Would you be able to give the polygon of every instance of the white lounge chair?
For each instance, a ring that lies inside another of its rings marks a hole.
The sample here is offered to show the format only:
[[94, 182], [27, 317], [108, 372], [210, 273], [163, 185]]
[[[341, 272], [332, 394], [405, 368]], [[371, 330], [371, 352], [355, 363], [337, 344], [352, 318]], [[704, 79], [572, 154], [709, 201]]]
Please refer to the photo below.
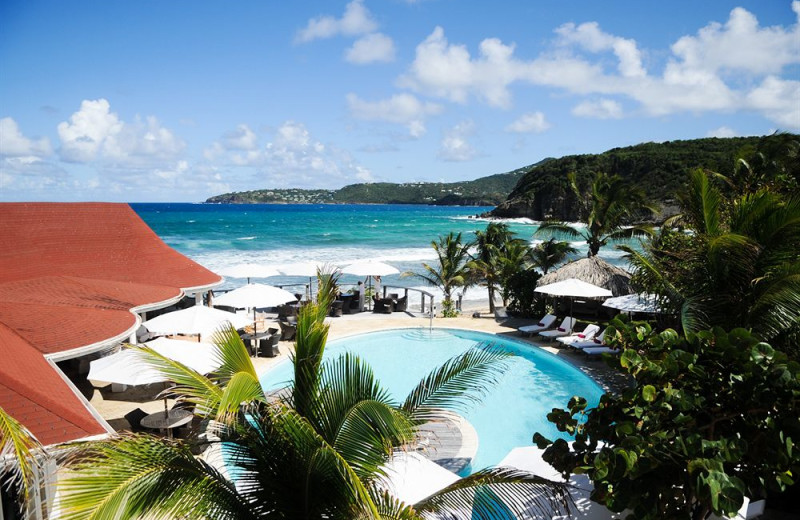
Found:
[[520, 327], [517, 329], [524, 335], [531, 335], [548, 329], [552, 327], [557, 317], [551, 314], [546, 314], [536, 325], [532, 325]]
[[567, 346], [574, 349], [581, 350], [587, 348], [594, 348], [598, 347], [605, 346], [604, 342], [605, 330], [603, 330], [598, 336], [597, 334], [593, 337], [578, 341], [574, 341], [566, 345]]
[[539, 336], [549, 341], [555, 338], [570, 335], [573, 328], [576, 322], [575, 318], [570, 317], [566, 317], [557, 329], [547, 330], [540, 332]]
[[596, 347], [589, 347], [579, 350], [583, 353], [589, 356], [598, 356], [606, 353], [611, 354], [617, 355], [621, 353], [621, 349], [608, 347], [609, 346], [598, 346]]
[[591, 340], [600, 330], [599, 326], [595, 324], [589, 324], [582, 332], [566, 336], [556, 338], [557, 341], [565, 345], [568, 345], [574, 342], [581, 341]]

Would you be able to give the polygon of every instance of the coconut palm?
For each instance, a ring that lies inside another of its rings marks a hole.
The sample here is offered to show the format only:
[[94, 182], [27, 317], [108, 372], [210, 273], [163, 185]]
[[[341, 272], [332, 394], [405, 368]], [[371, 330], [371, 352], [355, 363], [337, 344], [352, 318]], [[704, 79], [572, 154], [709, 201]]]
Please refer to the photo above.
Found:
[[[726, 329], [749, 327], [763, 339], [775, 343], [787, 342], [786, 335], [800, 328], [800, 239], [800, 199], [797, 195], [784, 197], [777, 193], [763, 189], [726, 199], [718, 188], [713, 185], [709, 174], [699, 170], [693, 172], [688, 190], [681, 198], [683, 213], [667, 222], [667, 226], [680, 226], [677, 231], [666, 230], [655, 240], [646, 243], [643, 254], [625, 247], [636, 270], [636, 277], [650, 289], [661, 294], [680, 312], [683, 328], [689, 332], [718, 325]], [[684, 227], [691, 233], [681, 232]]]
[[530, 254], [533, 265], [542, 270], [543, 274], [547, 274], [550, 269], [555, 267], [562, 263], [571, 255], [577, 254], [577, 250], [571, 246], [568, 242], [558, 241], [553, 237], [533, 247]]
[[509, 263], [503, 261], [507, 248], [525, 243], [519, 239], [515, 238], [515, 233], [510, 230], [507, 224], [503, 223], [491, 222], [484, 231], [475, 231], [476, 238], [475, 243], [477, 253], [467, 265], [476, 277], [483, 281], [487, 287], [489, 300], [489, 312], [495, 312], [495, 302], [494, 298], [497, 288], [502, 285], [504, 274], [503, 267]]
[[471, 283], [472, 273], [469, 264], [471, 257], [469, 253], [470, 243], [462, 243], [462, 234], [450, 232], [447, 236], [440, 236], [438, 240], [431, 243], [437, 257], [437, 264], [432, 266], [426, 263], [422, 264], [424, 273], [408, 272], [404, 273], [404, 276], [418, 277], [430, 285], [440, 288], [444, 295], [443, 305], [446, 311], [452, 304], [452, 291], [459, 287], [466, 287]]
[[601, 172], [596, 174], [591, 184], [589, 198], [585, 198], [578, 187], [574, 174], [570, 174], [569, 179], [570, 187], [584, 208], [586, 230], [579, 230], [563, 222], [544, 222], [533, 235], [550, 235], [558, 233], [574, 238], [585, 240], [589, 247], [588, 256], [596, 256], [601, 248], [610, 242], [651, 235], [650, 226], [635, 225], [624, 227], [630, 219], [642, 211], [653, 211], [644, 203], [644, 195], [641, 190], [632, 186], [619, 175], [608, 175]]
[[441, 408], [453, 408], [475, 399], [503, 372], [503, 354], [487, 349], [471, 349], [430, 373], [401, 404], [393, 402], [371, 371], [357, 356], [348, 354], [330, 361], [322, 361], [329, 326], [324, 323], [328, 302], [323, 289], [320, 303], [304, 306], [298, 318], [296, 351], [292, 357], [296, 378], [284, 392], [268, 397], [259, 384], [246, 350], [234, 329], [220, 331], [215, 338], [223, 366], [209, 379], [144, 347], [138, 347], [178, 385], [170, 391], [179, 394], [205, 417], [216, 421], [226, 460], [224, 470], [193, 456], [188, 444], [145, 436], [124, 436], [82, 445], [67, 462], [68, 473], [61, 483], [63, 519], [114, 518], [121, 520], [146, 517], [233, 519], [285, 518], [298, 519], [323, 518], [427, 518], [446, 510], [449, 518], [472, 518], [472, 504], [496, 509], [503, 502], [513, 512], [530, 506], [530, 497], [537, 496], [539, 512], [566, 509], [564, 487], [518, 471], [495, 469], [481, 471], [416, 504], [404, 504], [379, 487], [382, 468], [396, 450], [414, 440], [419, 423], [441, 415]]
[[0, 481], [0, 485], [14, 486], [19, 500], [18, 506], [20, 511], [26, 511], [31, 505], [31, 499], [36, 474], [41, 468], [41, 459], [48, 457], [47, 452], [31, 432], [4, 410], [0, 406], [0, 475], [4, 476]]

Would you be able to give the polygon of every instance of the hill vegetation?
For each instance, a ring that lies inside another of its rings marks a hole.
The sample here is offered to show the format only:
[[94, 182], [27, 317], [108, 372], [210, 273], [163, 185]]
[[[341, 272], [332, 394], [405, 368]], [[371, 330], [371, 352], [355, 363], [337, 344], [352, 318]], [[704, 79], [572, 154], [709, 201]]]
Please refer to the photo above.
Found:
[[588, 190], [594, 173], [601, 172], [611, 175], [617, 174], [627, 181], [642, 188], [650, 201], [661, 210], [662, 216], [672, 214], [676, 209], [674, 197], [687, 182], [689, 172], [697, 168], [704, 168], [727, 175], [732, 173], [737, 155], [745, 148], [756, 147], [764, 137], [748, 137], [743, 138], [710, 138], [653, 143], [645, 143], [633, 146], [612, 149], [600, 154], [573, 155], [547, 161], [533, 167], [524, 175], [506, 200], [491, 212], [492, 216], [511, 218], [516, 217], [525, 217], [537, 220], [551, 219], [573, 221], [581, 219], [581, 205], [569, 186], [568, 175], [574, 171], [578, 185]]
[[451, 183], [414, 182], [401, 184], [389, 183], [364, 183], [349, 185], [337, 190], [267, 189], [218, 195], [207, 199], [206, 203], [289, 203], [330, 204], [398, 204], [463, 205], [495, 206], [503, 202], [522, 176], [537, 165], [531, 165], [506, 173], [493, 175], [470, 181]]

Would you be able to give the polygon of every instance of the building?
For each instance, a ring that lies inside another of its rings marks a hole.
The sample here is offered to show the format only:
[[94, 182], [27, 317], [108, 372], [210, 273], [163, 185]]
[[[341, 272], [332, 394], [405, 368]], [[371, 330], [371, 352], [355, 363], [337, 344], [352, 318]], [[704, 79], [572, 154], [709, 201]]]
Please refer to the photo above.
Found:
[[141, 313], [172, 305], [188, 294], [198, 297], [222, 281], [220, 277], [167, 246], [127, 204], [91, 203], [0, 203], [0, 367], [0, 406], [30, 430], [44, 446], [109, 434], [113, 431], [57, 366], [58, 362], [98, 352], [131, 338], [141, 324]]

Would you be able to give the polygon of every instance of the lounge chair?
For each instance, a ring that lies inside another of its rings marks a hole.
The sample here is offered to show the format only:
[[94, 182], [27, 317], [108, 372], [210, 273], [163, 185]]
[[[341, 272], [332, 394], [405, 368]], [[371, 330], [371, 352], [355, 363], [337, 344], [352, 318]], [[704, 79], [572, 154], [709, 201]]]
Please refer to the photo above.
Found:
[[604, 342], [605, 330], [603, 330], [599, 335], [595, 335], [594, 337], [579, 341], [574, 341], [565, 345], [573, 349], [582, 350], [588, 348], [594, 348], [604, 346], [606, 346]]
[[539, 336], [544, 339], [549, 341], [558, 337], [570, 335], [576, 321], [574, 317], [566, 317], [562, 322], [558, 328], [550, 330], [539, 332]]
[[593, 324], [589, 324], [582, 332], [566, 336], [556, 338], [557, 341], [565, 345], [569, 345], [571, 343], [579, 341], [591, 340], [600, 330], [599, 326]]
[[547, 314], [536, 324], [527, 326], [519, 327], [518, 331], [524, 335], [531, 335], [548, 329], [552, 327], [555, 322], [557, 318], [556, 316], [551, 314]]
[[597, 346], [595, 347], [589, 347], [581, 349], [580, 351], [585, 354], [589, 356], [598, 356], [606, 353], [611, 354], [617, 355], [621, 353], [621, 349], [604, 346]]

